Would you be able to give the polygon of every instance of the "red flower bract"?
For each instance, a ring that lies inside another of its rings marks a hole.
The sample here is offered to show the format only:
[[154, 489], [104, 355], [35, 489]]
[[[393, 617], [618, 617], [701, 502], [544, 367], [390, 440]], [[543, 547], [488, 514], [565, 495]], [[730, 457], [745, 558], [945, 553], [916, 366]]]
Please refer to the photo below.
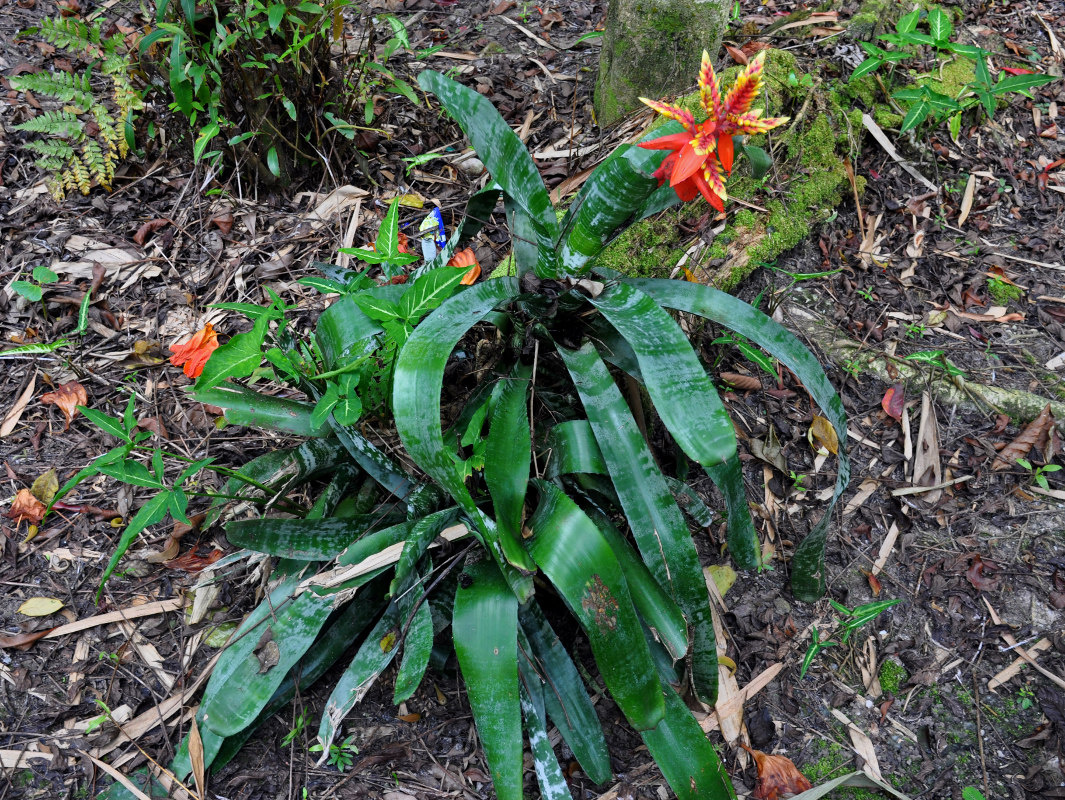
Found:
[[170, 359], [171, 364], [183, 367], [184, 374], [190, 378], [198, 378], [201, 374], [208, 359], [215, 349], [219, 348], [218, 337], [211, 324], [207, 323], [202, 329], [197, 332], [186, 343], [171, 345], [169, 349], [174, 353]]
[[681, 124], [686, 131], [639, 143], [641, 148], [671, 151], [654, 174], [662, 185], [667, 179], [680, 199], [686, 202], [701, 194], [716, 210], [723, 211], [727, 194], [724, 182], [726, 175], [731, 172], [734, 154], [732, 137], [736, 135], [765, 133], [789, 120], [785, 117], [761, 119], [761, 111], [750, 111], [750, 107], [760, 90], [765, 52], [760, 52], [739, 76], [727, 96], [723, 99], [709, 54], [704, 50], [699, 78], [700, 100], [708, 118], [698, 124], [690, 111], [661, 102], [640, 98], [646, 105]]

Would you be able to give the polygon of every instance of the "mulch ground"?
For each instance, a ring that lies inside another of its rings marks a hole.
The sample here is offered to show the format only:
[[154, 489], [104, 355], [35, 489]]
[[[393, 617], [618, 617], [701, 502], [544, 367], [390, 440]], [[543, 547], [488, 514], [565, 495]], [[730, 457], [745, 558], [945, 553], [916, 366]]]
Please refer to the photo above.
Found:
[[[994, 468], [996, 454], [1024, 430], [992, 407], [935, 403], [933, 387], [895, 387], [843, 362], [829, 369], [849, 414], [854, 475], [828, 549], [831, 597], [849, 608], [878, 599], [902, 600], [840, 646], [824, 650], [799, 677], [813, 629], [831, 632], [841, 619], [830, 603], [800, 604], [787, 592], [787, 554], [819, 515], [835, 476], [806, 440], [815, 411], [787, 375], [771, 381], [728, 347], [710, 351], [715, 371], [754, 376], [762, 388], [724, 394], [739, 428], [748, 486], [776, 569], [742, 577], [726, 595], [722, 619], [740, 688], [770, 668], [780, 672], [746, 704], [746, 737], [756, 748], [789, 756], [816, 783], [865, 765], [913, 797], [956, 798], [970, 785], [995, 798], [1065, 798], [1061, 757], [1065, 733], [1065, 472], [1045, 472], [1048, 495], [1022, 467]], [[298, 320], [311, 329], [323, 302], [298, 280], [345, 245], [369, 240], [389, 196], [406, 192], [440, 204], [450, 229], [479, 176], [468, 166], [460, 133], [433, 109], [388, 96], [376, 122], [386, 134], [373, 145], [366, 175], [358, 165], [274, 196], [215, 181], [154, 142], [123, 166], [114, 190], [52, 203], [13, 132], [0, 145], [0, 267], [6, 286], [39, 264], [51, 265], [62, 279], [40, 305], [0, 292], [0, 323], [7, 346], [72, 338], [72, 345], [47, 355], [1, 359], [0, 408], [8, 416], [0, 447], [10, 497], [52, 468], [61, 482], [112, 445], [82, 416], [70, 425], [39, 397], [68, 380], [84, 385], [90, 407], [118, 416], [134, 391], [138, 424], [189, 457], [212, 456], [233, 467], [277, 445], [277, 437], [217, 423], [212, 410], [185, 398], [186, 379], [166, 363], [167, 347], [209, 321], [229, 336], [242, 330], [241, 316], [207, 308], [217, 302], [263, 302], [267, 287], [298, 306]], [[848, 201], [813, 237], [749, 279], [739, 294], [772, 307], [810, 307], [889, 366], [909, 356], [939, 352], [974, 382], [1061, 399], [1065, 326], [1065, 85], [1059, 81], [1011, 104], [953, 143], [941, 128], [897, 146], [940, 191], [932, 194], [868, 138], [853, 167], [868, 180], [860, 209]], [[227, 543], [217, 529], [185, 533], [177, 563], [147, 559], [172, 536], [169, 524], [148, 531], [95, 604], [100, 574], [122, 531], [111, 520], [128, 517], [146, 497], [102, 478], [84, 484], [35, 536], [7, 517], [0, 524], [0, 633], [8, 644], [60, 625], [59, 634], [0, 652], [0, 799], [91, 797], [110, 781], [89, 755], [127, 772], [149, 759], [167, 762], [214, 650], [203, 635], [214, 625], [239, 619], [253, 606], [255, 585], [237, 575], [225, 583], [210, 624], [188, 627], [172, 603], [196, 582], [195, 567]], [[490, 98], [528, 143], [550, 188], [594, 165], [630, 128], [598, 129], [590, 107], [599, 43], [576, 41], [603, 23], [605, 2], [452, 2], [377, 0], [369, 6], [405, 19], [414, 47], [446, 46], [419, 66], [404, 54], [392, 61], [402, 75], [427, 66], [452, 73]], [[492, 794], [461, 683], [447, 670], [432, 674], [403, 709], [392, 706], [389, 673], [343, 724], [357, 750], [347, 771], [318, 766], [308, 750], [328, 688], [314, 687], [257, 732], [236, 760], [211, 779], [209, 795], [227, 798], [480, 798]], [[961, 40], [990, 42], [1003, 60], [1031, 58], [1061, 75], [1065, 4], [1026, 0], [1009, 4], [965, 3]], [[669, 790], [638, 741], [606, 697], [599, 704], [615, 761], [616, 785], [594, 786], [574, 771], [572, 793], [580, 798], [666, 798]], [[15, 33], [56, 10], [49, 0], [0, 0], [0, 74], [63, 66], [58, 55]], [[849, 50], [828, 19], [819, 35], [800, 25], [766, 38], [830, 77], [847, 75]], [[727, 38], [737, 48], [797, 5], [747, 0]], [[754, 786], [754, 768], [740, 748], [712, 733], [741, 793]], [[481, 262], [489, 272], [510, 247], [504, 227], [493, 224], [476, 244]], [[72, 337], [79, 298], [94, 279], [92, 262], [103, 263], [85, 336]], [[1058, 442], [1045, 431], [1027, 457], [1034, 466], [1061, 463]], [[26, 598], [61, 599], [63, 608], [47, 618], [18, 613]], [[20, 94], [9, 93], [0, 120], [8, 128], [32, 113]], [[135, 6], [111, 3], [104, 15], [131, 27], [144, 25]], [[87, 731], [99, 711], [105, 702], [133, 742], [110, 723]], [[722, 562], [715, 531], [701, 543], [708, 563]], [[169, 111], [156, 99], [145, 115], [164, 129]], [[1019, 288], [1013, 298], [993, 297], [991, 279]], [[331, 214], [315, 214], [332, 191], [346, 186]], [[403, 160], [439, 148], [441, 159], [412, 166]], [[76, 621], [115, 612], [106, 623], [77, 630]], [[698, 237], [708, 245], [719, 222], [708, 218]], [[842, 22], [858, 10], [847, 2], [837, 9]]]

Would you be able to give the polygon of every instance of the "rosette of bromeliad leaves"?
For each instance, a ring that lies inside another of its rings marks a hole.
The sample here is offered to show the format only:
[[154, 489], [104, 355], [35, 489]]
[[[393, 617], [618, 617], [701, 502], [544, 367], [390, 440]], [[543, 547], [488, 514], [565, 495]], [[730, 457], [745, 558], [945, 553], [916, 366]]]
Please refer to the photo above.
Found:
[[[797, 376], [844, 442], [846, 426], [841, 403], [816, 359], [791, 333], [749, 305], [710, 287], [682, 281], [633, 279], [595, 269], [595, 257], [618, 230], [677, 201], [677, 192], [660, 182], [663, 151], [622, 145], [595, 170], [560, 221], [528, 151], [484, 97], [432, 71], [418, 80], [460, 124], [495, 182], [471, 200], [466, 223], [424, 275], [438, 268], [502, 196], [512, 234], [517, 276], [493, 278], [466, 288], [449, 279], [449, 296], [397, 341], [390, 409], [409, 470], [392, 461], [355, 426], [329, 418], [317, 439], [251, 463], [244, 472], [256, 487], [278, 482], [290, 488], [324, 474], [330, 481], [305, 519], [242, 519], [226, 524], [231, 542], [278, 558], [270, 595], [244, 622], [214, 668], [196, 722], [207, 765], [225, 763], [259, 723], [351, 649], [346, 668], [329, 697], [317, 736], [325, 758], [344, 717], [400, 652], [394, 700], [410, 698], [427, 668], [454, 649], [497, 794], [505, 800], [522, 797], [523, 728], [544, 798], [570, 797], [546, 732], [554, 725], [592, 782], [609, 781], [612, 772], [602, 730], [580, 673], [555, 631], [563, 607], [581, 626], [605, 687], [680, 797], [733, 798], [727, 774], [681, 694], [714, 702], [718, 662], [709, 599], [690, 530], [709, 525], [711, 514], [686, 483], [664, 473], [642, 430], [652, 408], [676, 446], [675, 461], [699, 464], [718, 486], [726, 506], [729, 554], [741, 570], [759, 570], [760, 550], [748, 510], [733, 424], [676, 316], [693, 314], [730, 329], [762, 347]], [[386, 297], [397, 309], [420, 282], [346, 294], [325, 312], [315, 333], [324, 371], [338, 373], [378, 346], [383, 329], [374, 309]], [[449, 401], [447, 427], [442, 420], [443, 380], [458, 347], [473, 352], [477, 336], [492, 343], [495, 361], [457, 413]], [[827, 513], [799, 545], [792, 562], [792, 589], [804, 601], [823, 594]], [[248, 409], [247, 390], [211, 391], [210, 402]], [[299, 383], [316, 403], [327, 387], [309, 376]], [[841, 447], [835, 498], [848, 481], [848, 463]], [[172, 766], [179, 778], [190, 774], [186, 745]], [[313, 405], [290, 405], [288, 415], [309, 420]], [[646, 410], [628, 401], [619, 385], [650, 401]], [[657, 132], [674, 136], [690, 129], [675, 122]], [[277, 644], [269, 661], [263, 661], [264, 642]], [[482, 452], [483, 465], [463, 455]]]

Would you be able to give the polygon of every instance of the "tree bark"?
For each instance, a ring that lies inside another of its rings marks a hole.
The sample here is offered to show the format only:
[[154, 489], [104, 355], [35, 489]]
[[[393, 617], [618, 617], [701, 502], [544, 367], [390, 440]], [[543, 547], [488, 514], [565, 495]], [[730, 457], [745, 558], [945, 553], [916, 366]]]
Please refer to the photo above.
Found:
[[595, 99], [595, 110], [600, 126], [610, 125], [641, 105], [638, 98], [642, 96], [658, 99], [678, 92], [696, 83], [702, 52], [706, 50], [716, 57], [724, 29], [729, 0], [609, 0]]

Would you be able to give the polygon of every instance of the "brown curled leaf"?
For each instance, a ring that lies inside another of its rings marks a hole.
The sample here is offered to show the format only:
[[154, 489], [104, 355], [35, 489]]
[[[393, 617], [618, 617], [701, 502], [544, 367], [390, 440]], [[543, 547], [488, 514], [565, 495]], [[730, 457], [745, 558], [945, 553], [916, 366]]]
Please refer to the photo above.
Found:
[[64, 415], [66, 422], [64, 430], [69, 429], [70, 423], [77, 414], [77, 405], [86, 406], [88, 402], [85, 388], [75, 380], [56, 386], [55, 391], [46, 393], [40, 397], [40, 401], [45, 404], [56, 405]]
[[1018, 436], [998, 453], [992, 465], [992, 471], [999, 471], [1010, 468], [1018, 458], [1025, 458], [1032, 447], [1042, 442], [1046, 437], [1054, 421], [1049, 402], [1036, 418], [1026, 426]]
[[758, 783], [750, 796], [756, 800], [780, 800], [813, 788], [811, 782], [798, 770], [793, 762], [785, 756], [771, 755], [751, 748], [741, 743], [741, 747], [748, 751], [755, 759], [758, 776]]

